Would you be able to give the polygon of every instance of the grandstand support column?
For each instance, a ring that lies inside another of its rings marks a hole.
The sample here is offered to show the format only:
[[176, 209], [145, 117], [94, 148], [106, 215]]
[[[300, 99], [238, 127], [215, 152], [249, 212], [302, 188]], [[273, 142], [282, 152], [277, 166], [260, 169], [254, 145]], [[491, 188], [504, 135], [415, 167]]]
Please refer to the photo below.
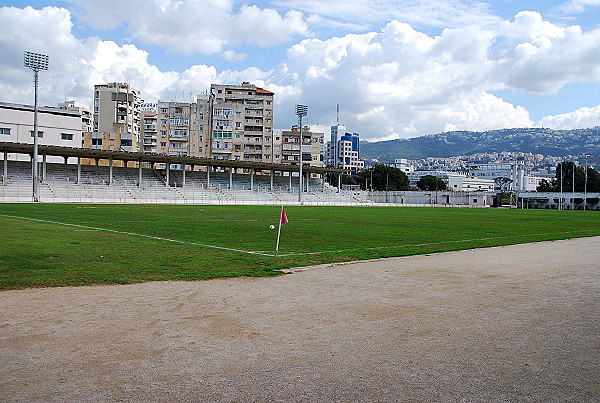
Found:
[[141, 157], [138, 161], [138, 187], [141, 187], [142, 177], [142, 161]]
[[210, 174], [211, 166], [209, 165], [208, 164], [206, 168], [207, 170], [207, 182], [206, 186], [209, 187], [210, 185]]
[[79, 184], [81, 181], [81, 157], [78, 156], [77, 159], [77, 183]]
[[182, 187], [185, 187], [185, 178], [187, 166], [185, 163], [182, 166]]
[[250, 184], [250, 188], [251, 192], [253, 190], [254, 182], [254, 168], [251, 168], [250, 171], [251, 176]]
[[233, 170], [235, 168], [232, 168], [231, 170], [230, 168], [229, 175], [229, 189], [232, 189], [233, 181]]
[[42, 181], [44, 182], [46, 181], [47, 165], [47, 154], [44, 153], [42, 157]]
[[113, 157], [109, 158], [109, 185], [112, 185], [113, 183]]
[[289, 182], [288, 191], [292, 192], [292, 171], [290, 171], [288, 172]]
[[7, 179], [8, 173], [8, 163], [7, 165], [8, 157], [8, 153], [5, 149], [4, 154], [4, 162], [3, 160], [4, 166], [3, 175], [5, 180]]
[[341, 191], [341, 183], [342, 177], [341, 173], [339, 174], [338, 175], [338, 193], [342, 192]]
[[308, 193], [309, 188], [309, 184], [310, 174], [307, 170], [306, 172], [305, 177], [305, 189]]
[[170, 164], [168, 161], [166, 164], [166, 174], [165, 187], [169, 187], [170, 175]]
[[322, 182], [321, 180], [322, 184], [322, 192], [325, 192], [325, 174], [322, 174], [321, 176]]
[[270, 190], [272, 193], [274, 186], [274, 171], [275, 170], [271, 169], [270, 174]]

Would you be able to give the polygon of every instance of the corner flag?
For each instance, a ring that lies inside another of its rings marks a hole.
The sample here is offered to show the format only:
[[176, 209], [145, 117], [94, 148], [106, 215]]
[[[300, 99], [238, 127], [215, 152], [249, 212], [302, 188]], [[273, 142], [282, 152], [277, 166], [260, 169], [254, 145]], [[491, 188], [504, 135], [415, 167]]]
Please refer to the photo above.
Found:
[[281, 230], [281, 226], [286, 223], [288, 223], [288, 219], [283, 206], [282, 207], [280, 217], [277, 240], [276, 249], [276, 257], [278, 254], [279, 245]]

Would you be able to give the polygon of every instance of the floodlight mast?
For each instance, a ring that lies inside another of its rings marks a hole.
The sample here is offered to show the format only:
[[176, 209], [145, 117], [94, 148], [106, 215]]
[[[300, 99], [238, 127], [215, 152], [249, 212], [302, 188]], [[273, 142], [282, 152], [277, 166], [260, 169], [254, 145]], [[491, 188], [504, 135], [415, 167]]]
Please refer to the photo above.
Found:
[[296, 115], [299, 117], [299, 140], [300, 144], [299, 165], [299, 195], [298, 199], [299, 203], [302, 203], [303, 183], [303, 177], [302, 168], [303, 164], [302, 153], [302, 117], [307, 115], [308, 107], [309, 106], [297, 104], [295, 108]]
[[34, 73], [34, 127], [33, 131], [34, 143], [34, 147], [32, 159], [32, 177], [33, 195], [32, 193], [33, 202], [39, 202], [38, 191], [38, 114], [38, 72], [42, 70], [48, 70], [49, 56], [33, 52], [25, 51], [24, 58], [24, 66], [30, 68]]

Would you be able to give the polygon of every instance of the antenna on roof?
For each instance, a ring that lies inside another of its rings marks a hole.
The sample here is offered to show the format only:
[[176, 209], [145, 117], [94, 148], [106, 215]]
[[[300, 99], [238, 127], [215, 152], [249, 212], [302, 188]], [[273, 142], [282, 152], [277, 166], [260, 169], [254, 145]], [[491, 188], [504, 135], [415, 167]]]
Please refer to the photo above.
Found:
[[337, 104], [336, 113], [336, 124], [339, 125], [339, 104]]

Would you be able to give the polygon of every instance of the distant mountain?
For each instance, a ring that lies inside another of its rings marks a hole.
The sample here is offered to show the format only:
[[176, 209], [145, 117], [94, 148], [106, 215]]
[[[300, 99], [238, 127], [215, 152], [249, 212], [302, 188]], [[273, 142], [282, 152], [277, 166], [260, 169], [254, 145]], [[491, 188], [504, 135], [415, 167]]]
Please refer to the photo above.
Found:
[[378, 142], [360, 142], [360, 157], [365, 160], [376, 159], [384, 163], [392, 163], [397, 158], [420, 159], [430, 157], [448, 157], [481, 153], [518, 152], [538, 154], [560, 157], [568, 155], [589, 154], [600, 155], [600, 126], [587, 129], [557, 130], [542, 128], [521, 128], [494, 130], [482, 132], [458, 131], [436, 134], [407, 139], [402, 139]]

